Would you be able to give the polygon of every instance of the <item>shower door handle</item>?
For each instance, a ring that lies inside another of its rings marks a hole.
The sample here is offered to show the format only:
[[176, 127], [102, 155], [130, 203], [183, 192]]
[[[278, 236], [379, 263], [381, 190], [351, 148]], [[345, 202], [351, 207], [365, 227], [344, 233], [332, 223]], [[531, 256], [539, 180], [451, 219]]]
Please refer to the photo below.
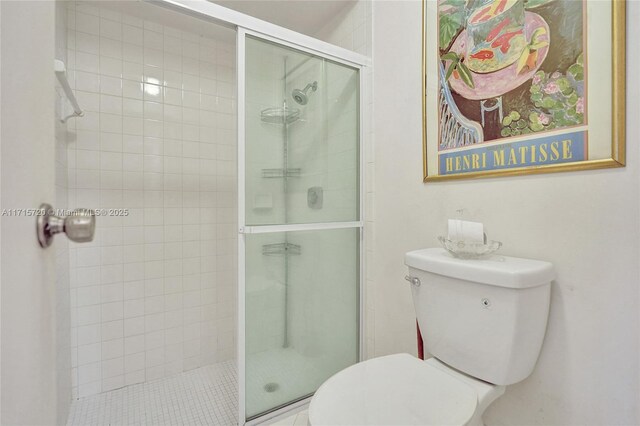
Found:
[[43, 249], [51, 245], [54, 235], [60, 233], [64, 232], [71, 241], [78, 242], [89, 242], [93, 240], [95, 231], [95, 212], [89, 209], [79, 208], [71, 212], [68, 216], [64, 217], [55, 216], [53, 209], [49, 204], [44, 203], [39, 207], [40, 211], [37, 220], [37, 233], [39, 244]]

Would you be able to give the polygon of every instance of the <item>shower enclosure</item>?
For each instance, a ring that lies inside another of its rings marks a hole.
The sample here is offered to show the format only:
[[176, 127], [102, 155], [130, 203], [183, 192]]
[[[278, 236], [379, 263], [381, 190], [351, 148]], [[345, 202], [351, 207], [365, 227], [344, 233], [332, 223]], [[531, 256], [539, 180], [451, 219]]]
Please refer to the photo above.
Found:
[[241, 31], [239, 35], [239, 51], [245, 50], [239, 81], [244, 88], [240, 110], [241, 128], [240, 144], [244, 163], [239, 175], [240, 199], [239, 217], [241, 240], [239, 255], [243, 262], [239, 296], [244, 302], [240, 309], [240, 361], [244, 366], [244, 379], [240, 373], [245, 415], [249, 420], [312, 395], [322, 382], [338, 371], [358, 361], [359, 351], [359, 295], [361, 224], [360, 220], [359, 71], [355, 67]]
[[62, 236], [56, 237], [58, 304], [58, 392], [62, 404], [74, 398], [69, 424], [178, 423], [255, 424], [305, 404], [326, 378], [359, 361], [362, 355], [363, 193], [361, 134], [361, 69], [370, 63], [366, 57], [233, 11], [207, 1], [159, 0], [151, 1], [56, 1], [56, 69], [60, 83], [56, 88], [56, 195], [53, 207], [126, 211], [126, 216], [97, 216], [95, 240], [87, 243], [70, 243]]

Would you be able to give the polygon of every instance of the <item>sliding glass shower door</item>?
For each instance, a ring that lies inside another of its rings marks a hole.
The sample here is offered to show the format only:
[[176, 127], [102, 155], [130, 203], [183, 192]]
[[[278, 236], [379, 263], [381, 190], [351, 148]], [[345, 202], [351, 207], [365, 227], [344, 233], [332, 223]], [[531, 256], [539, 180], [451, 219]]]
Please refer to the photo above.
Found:
[[359, 355], [359, 296], [361, 228], [360, 195], [359, 70], [354, 67], [253, 36], [240, 34], [239, 43], [244, 44], [244, 74], [239, 76], [244, 91], [241, 102], [240, 163], [240, 228], [241, 283], [240, 326], [244, 331], [244, 343], [240, 349], [241, 376], [244, 386], [244, 417], [251, 419], [308, 397], [331, 375], [356, 362]]

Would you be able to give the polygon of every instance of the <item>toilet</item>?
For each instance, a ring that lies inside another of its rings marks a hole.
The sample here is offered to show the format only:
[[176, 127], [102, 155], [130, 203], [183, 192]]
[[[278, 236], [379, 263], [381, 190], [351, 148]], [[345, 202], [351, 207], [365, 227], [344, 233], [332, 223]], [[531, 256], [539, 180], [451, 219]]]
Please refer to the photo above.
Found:
[[322, 384], [313, 397], [309, 407], [309, 425], [483, 425], [482, 416], [489, 405], [504, 394], [506, 386], [526, 379], [534, 369], [544, 338], [549, 309], [550, 285], [555, 276], [553, 265], [548, 262], [504, 256], [494, 256], [478, 260], [457, 259], [443, 249], [432, 248], [408, 252], [405, 257], [416, 315], [423, 336], [425, 349], [433, 357], [423, 361], [408, 354], [397, 354], [375, 358], [354, 365], [337, 373]]

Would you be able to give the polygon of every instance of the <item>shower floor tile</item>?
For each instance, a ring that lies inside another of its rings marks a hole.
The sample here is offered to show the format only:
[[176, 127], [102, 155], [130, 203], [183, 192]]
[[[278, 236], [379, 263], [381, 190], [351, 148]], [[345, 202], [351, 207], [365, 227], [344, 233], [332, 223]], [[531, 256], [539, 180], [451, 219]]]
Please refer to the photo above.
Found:
[[223, 425], [236, 425], [238, 407], [237, 386], [237, 370], [235, 361], [228, 361], [185, 372], [178, 375], [144, 383], [134, 385], [73, 401], [70, 412], [68, 425], [128, 425], [132, 424], [159, 425], [183, 425], [190, 424]]

